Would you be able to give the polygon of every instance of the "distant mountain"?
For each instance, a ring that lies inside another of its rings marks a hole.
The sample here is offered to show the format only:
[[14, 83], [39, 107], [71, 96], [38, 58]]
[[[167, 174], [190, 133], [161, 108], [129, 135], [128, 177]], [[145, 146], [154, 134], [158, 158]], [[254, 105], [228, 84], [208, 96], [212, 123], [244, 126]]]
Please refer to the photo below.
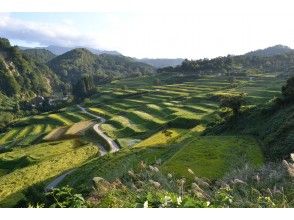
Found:
[[22, 51], [25, 55], [29, 56], [30, 58], [36, 62], [41, 63], [46, 63], [55, 57], [57, 56], [48, 50], [44, 49], [26, 49]]
[[84, 76], [88, 75], [92, 76], [94, 83], [97, 84], [110, 81], [113, 79], [126, 77], [133, 76], [137, 76], [155, 73], [155, 69], [151, 66], [147, 64], [138, 62], [135, 60], [129, 57], [106, 54], [97, 55], [86, 49], [80, 48], [78, 49], [74, 49], [61, 55], [54, 58], [48, 62], [49, 67], [65, 82], [74, 84], [75, 83]]
[[170, 66], [174, 67], [180, 65], [181, 65], [184, 60], [184, 59], [179, 58], [175, 59], [164, 59], [166, 58], [158, 59], [154, 59], [144, 58], [142, 59], [138, 59], [138, 61], [148, 64], [156, 68], [162, 68]]
[[0, 38], [0, 93], [1, 93], [9, 97], [16, 96], [23, 98], [27, 97], [31, 97], [38, 94], [43, 95], [48, 95], [52, 93], [55, 88], [57, 88], [60, 81], [56, 76], [46, 65], [38, 63], [33, 60], [28, 56], [21, 52], [17, 46], [13, 47], [10, 44], [9, 40], [4, 38]]
[[244, 55], [250, 56], [267, 57], [271, 57], [277, 55], [285, 54], [286, 53], [293, 52], [294, 50], [287, 46], [281, 45], [278, 45], [270, 47], [263, 49], [261, 49], [247, 53]]
[[[81, 48], [79, 47], [66, 47], [50, 45], [51, 46], [46, 47], [42, 47], [38, 49], [44, 49], [48, 50], [54, 54], [57, 55], [61, 55], [74, 49]], [[103, 54], [120, 55], [122, 55], [119, 52], [115, 51], [109, 51], [96, 49], [90, 48], [86, 48], [94, 54], [98, 55]]]

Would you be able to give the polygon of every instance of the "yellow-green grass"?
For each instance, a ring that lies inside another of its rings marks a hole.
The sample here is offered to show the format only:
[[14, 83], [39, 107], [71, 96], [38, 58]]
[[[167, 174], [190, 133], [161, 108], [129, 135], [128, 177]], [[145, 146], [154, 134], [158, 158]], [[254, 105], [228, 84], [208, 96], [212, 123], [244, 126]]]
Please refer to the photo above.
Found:
[[38, 124], [33, 126], [32, 134], [39, 134], [43, 132], [45, 128], [45, 125], [43, 124]]
[[201, 119], [204, 114], [197, 113], [182, 109], [183, 108], [173, 107], [167, 107], [171, 110], [175, 111], [174, 115], [180, 117], [195, 119], [199, 120], [200, 119]]
[[166, 172], [173, 172], [177, 177], [186, 176], [194, 177], [188, 172], [188, 169], [193, 170], [196, 176], [203, 177], [210, 179], [218, 179], [233, 168], [244, 165], [246, 161], [254, 166], [258, 166], [262, 165], [264, 160], [262, 152], [258, 143], [254, 138], [246, 136], [199, 136], [192, 139], [186, 144], [176, 154], [163, 164], [162, 169]]
[[142, 132], [146, 130], [141, 126], [140, 125], [135, 123], [128, 118], [124, 116], [119, 116], [121, 115], [117, 116], [116, 116], [112, 118], [111, 119], [109, 122], [110, 124], [112, 121], [115, 122], [121, 126], [121, 128], [128, 127], [135, 131], [136, 132]]
[[[27, 145], [31, 143], [35, 140], [42, 134], [46, 133], [52, 129], [52, 126], [50, 125], [45, 126], [45, 124], [31, 124], [33, 125], [29, 125], [17, 128], [13, 128], [9, 131], [1, 136], [0, 140], [1, 144], [9, 145], [11, 147], [18, 145]], [[47, 131], [46, 129], [47, 126]]]
[[65, 133], [68, 129], [68, 127], [66, 126], [61, 126], [63, 127], [58, 127], [53, 130], [44, 137], [43, 139], [47, 141], [53, 141], [61, 139], [64, 135]]
[[94, 125], [94, 123], [95, 122], [87, 120], [89, 121], [82, 121], [68, 126], [64, 126], [58, 127], [53, 130], [44, 137], [43, 139], [47, 141], [53, 141], [76, 137], [80, 135], [86, 130]]
[[0, 144], [3, 144], [7, 142], [12, 140], [17, 134], [19, 131], [19, 129], [17, 128], [13, 128], [15, 129], [12, 129], [7, 132], [2, 136], [0, 140]]
[[1, 160], [15, 160], [18, 158], [26, 156], [26, 157], [35, 158], [34, 162], [22, 168], [13, 171], [5, 175], [0, 177], [0, 206], [8, 206], [13, 204], [6, 204], [7, 201], [15, 203], [16, 201], [10, 198], [11, 197], [18, 199], [21, 192], [34, 184], [41, 183], [61, 174], [62, 172], [76, 167], [97, 155], [98, 151], [97, 147], [90, 145], [85, 145], [75, 140], [61, 142], [41, 144], [26, 148], [25, 150], [19, 149], [15, 151], [7, 153], [1, 155]]
[[58, 114], [50, 114], [48, 117], [55, 120], [59, 121], [66, 125], [68, 125], [74, 123], [70, 120]]
[[93, 126], [94, 124], [94, 122], [90, 121], [83, 121], [76, 123], [71, 126], [66, 130], [65, 135], [74, 136], [79, 135], [87, 129]]
[[49, 124], [47, 125], [46, 125], [43, 131], [46, 132], [48, 132], [52, 130], [52, 128], [53, 130], [55, 126]]
[[22, 138], [30, 134], [33, 129], [33, 126], [28, 126], [24, 127], [22, 130], [21, 129], [15, 137], [17, 139]]
[[128, 138], [121, 138], [117, 139], [117, 140], [119, 144], [122, 148], [131, 147], [135, 146], [137, 144], [141, 141], [140, 139]]
[[156, 117], [153, 115], [151, 115], [145, 112], [136, 110], [131, 112], [144, 120], [152, 121], [156, 123], [161, 124], [165, 123], [165, 120], [162, 119], [158, 117]]
[[135, 145], [134, 147], [136, 148], [149, 147], [153, 147], [166, 146], [173, 141], [178, 137], [184, 132], [187, 130], [181, 129], [177, 129], [171, 128], [173, 129], [168, 129], [160, 131], [151, 136]]
[[106, 117], [111, 117], [114, 115], [110, 113], [101, 108], [96, 107], [92, 107], [88, 109], [93, 113], [99, 115], [97, 116]]

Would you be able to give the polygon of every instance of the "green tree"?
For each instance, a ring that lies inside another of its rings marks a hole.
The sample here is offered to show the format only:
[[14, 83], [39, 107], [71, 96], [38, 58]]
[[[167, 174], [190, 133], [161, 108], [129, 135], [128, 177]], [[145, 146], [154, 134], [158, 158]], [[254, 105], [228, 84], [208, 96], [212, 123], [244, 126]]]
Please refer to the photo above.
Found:
[[239, 114], [241, 106], [245, 104], [245, 95], [246, 94], [242, 93], [238, 95], [233, 95], [223, 96], [220, 101], [220, 107], [226, 107], [232, 109], [233, 113], [235, 116]]

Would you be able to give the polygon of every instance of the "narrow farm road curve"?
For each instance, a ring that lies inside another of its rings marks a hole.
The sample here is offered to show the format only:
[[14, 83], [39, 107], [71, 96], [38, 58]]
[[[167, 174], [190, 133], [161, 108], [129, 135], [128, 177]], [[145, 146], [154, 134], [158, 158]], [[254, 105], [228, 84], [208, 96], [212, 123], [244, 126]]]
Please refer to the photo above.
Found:
[[94, 125], [93, 128], [97, 134], [103, 138], [109, 145], [111, 149], [110, 152], [114, 152], [119, 151], [119, 147], [118, 146], [112, 139], [105, 134], [103, 132], [100, 128], [100, 125], [106, 121], [106, 119], [102, 117], [96, 115], [89, 112], [83, 107], [79, 105], [76, 106], [80, 109], [80, 110], [86, 114], [87, 114], [99, 120], [100, 120], [100, 122]]
[[[79, 105], [76, 106], [83, 112], [101, 121], [93, 126], [93, 128], [97, 134], [103, 138], [109, 144], [111, 151], [110, 149], [110, 153], [116, 152], [119, 151], [119, 147], [118, 146], [111, 138], [104, 134], [102, 130], [100, 129], [100, 125], [106, 121], [106, 119], [102, 117], [96, 115], [89, 112], [83, 107]], [[45, 192], [47, 192], [51, 190], [57, 186], [65, 177], [75, 171], [75, 169], [73, 169], [69, 171], [56, 178], [48, 184], [45, 188]], [[99, 146], [101, 156], [104, 156], [108, 152], [101, 146]]]

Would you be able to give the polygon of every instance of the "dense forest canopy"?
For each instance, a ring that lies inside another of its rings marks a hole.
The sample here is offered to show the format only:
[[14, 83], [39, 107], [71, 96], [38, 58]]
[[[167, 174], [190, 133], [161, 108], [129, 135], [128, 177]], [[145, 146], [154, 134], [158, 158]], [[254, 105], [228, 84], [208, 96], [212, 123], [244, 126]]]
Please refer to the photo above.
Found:
[[219, 57], [212, 59], [188, 60], [186, 58], [180, 66], [162, 68], [157, 71], [161, 72], [177, 72], [197, 74], [217, 74], [219, 73], [229, 75], [246, 75], [251, 72], [260, 72], [281, 74], [281, 76], [290, 77], [294, 72], [294, 52], [289, 52], [291, 53], [286, 53], [269, 57], [257, 56], [249, 56], [245, 55], [239, 56], [233, 56]]
[[22, 51], [22, 52], [28, 56], [36, 62], [41, 63], [46, 63], [55, 57], [57, 56], [48, 50], [44, 49], [26, 49]]
[[75, 83], [85, 75], [91, 75], [93, 78], [95, 84], [97, 84], [111, 81], [113, 79], [122, 78], [132, 76], [134, 77], [149, 74], [151, 74], [155, 72], [154, 68], [146, 64], [141, 63], [127, 57], [107, 54], [96, 55], [92, 53], [86, 49], [81, 48], [72, 50], [53, 59], [48, 63], [49, 67], [64, 80], [68, 82]]
[[17, 47], [12, 47], [7, 39], [0, 38], [0, 91], [4, 94], [8, 96], [13, 96], [28, 97], [33, 96], [37, 94], [47, 95], [51, 94], [52, 91], [58, 82], [58, 81], [55, 75], [47, 66], [36, 63], [31, 59], [27, 56], [22, 53]]

